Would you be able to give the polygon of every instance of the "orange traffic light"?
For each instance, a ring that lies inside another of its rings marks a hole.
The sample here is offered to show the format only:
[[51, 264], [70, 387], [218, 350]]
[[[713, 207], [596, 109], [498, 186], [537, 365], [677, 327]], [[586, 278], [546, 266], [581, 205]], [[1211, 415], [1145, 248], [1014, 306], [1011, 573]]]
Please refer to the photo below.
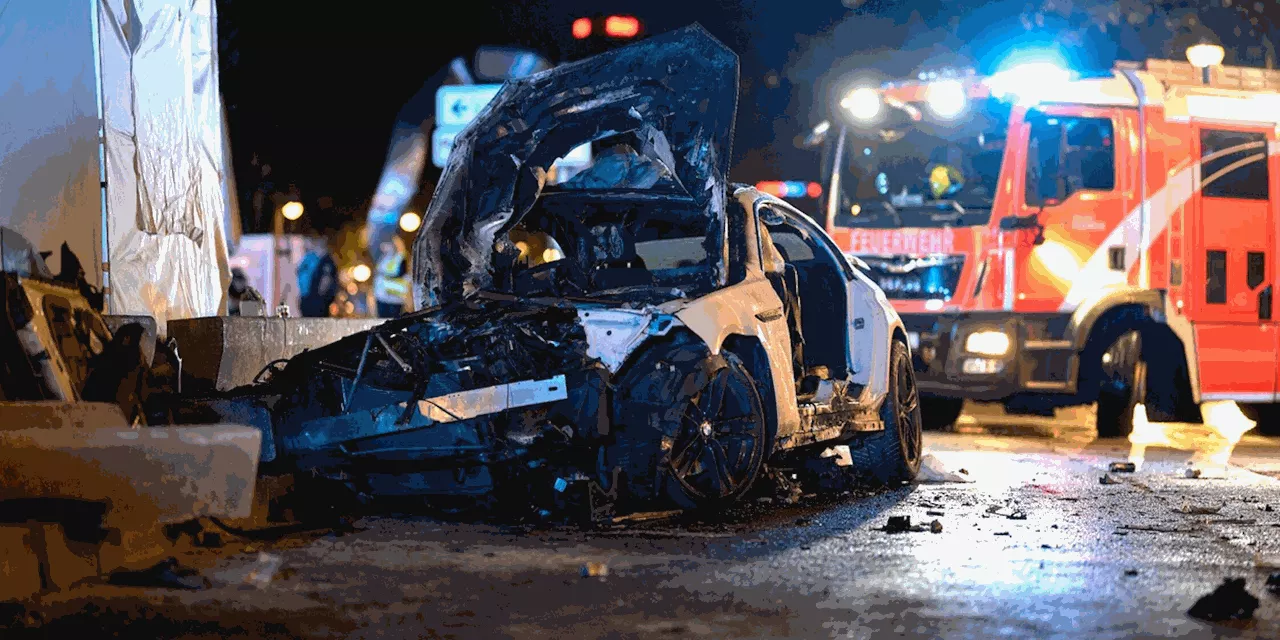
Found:
[[628, 38], [635, 37], [640, 32], [640, 24], [637, 18], [630, 16], [615, 16], [607, 17], [605, 23], [605, 31], [607, 35], [617, 38]]
[[592, 24], [591, 19], [584, 17], [575, 20], [572, 24], [572, 34], [575, 39], [584, 39], [590, 36], [592, 31]]

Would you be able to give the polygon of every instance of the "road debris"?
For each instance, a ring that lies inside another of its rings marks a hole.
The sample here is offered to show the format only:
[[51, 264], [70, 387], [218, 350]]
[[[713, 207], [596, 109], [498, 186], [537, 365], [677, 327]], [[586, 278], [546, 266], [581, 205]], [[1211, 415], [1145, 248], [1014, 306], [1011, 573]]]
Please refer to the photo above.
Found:
[[249, 585], [262, 589], [267, 587], [275, 577], [281, 565], [283, 560], [280, 556], [260, 551], [255, 567], [246, 575], [245, 582]]
[[605, 577], [608, 575], [609, 571], [607, 564], [599, 562], [588, 562], [582, 566], [580, 572], [582, 577]]
[[680, 510], [667, 510], [665, 511], [637, 512], [613, 517], [612, 522], [616, 524], [627, 522], [640, 522], [658, 520], [672, 518], [684, 512]]
[[1132, 473], [1136, 472], [1136, 464], [1133, 462], [1112, 462], [1109, 466], [1108, 471], [1112, 473]]
[[1174, 510], [1174, 512], [1191, 515], [1213, 515], [1217, 514], [1226, 506], [1225, 503], [1219, 506], [1193, 505], [1189, 503], [1185, 503], [1178, 509]]
[[1213, 622], [1229, 620], [1247, 620], [1252, 618], [1254, 612], [1261, 602], [1245, 589], [1245, 578], [1226, 578], [1219, 587], [1209, 594], [1199, 599], [1188, 611], [1188, 615], [1199, 619]]
[[1000, 532], [996, 532], [992, 535], [1001, 536], [1010, 536], [1011, 534], [1010, 532], [1006, 531], [1002, 531]]
[[950, 470], [934, 454], [925, 454], [921, 460], [920, 469], [916, 481], [920, 483], [972, 483], [971, 479], [964, 477], [968, 473], [964, 469], [954, 472]]
[[890, 516], [887, 521], [886, 525], [878, 530], [888, 533], [925, 532], [941, 533], [942, 525], [939, 521], [935, 520], [927, 525], [912, 524], [910, 516]]
[[1099, 478], [1100, 484], [1107, 485], [1111, 485], [1122, 484], [1122, 482], [1109, 474], [1105, 474]]
[[1011, 520], [1026, 520], [1027, 516], [1023, 511], [1007, 506], [992, 505], [987, 509], [986, 513], [1005, 517]]
[[115, 585], [141, 587], [162, 587], [191, 590], [199, 590], [208, 588], [212, 585], [204, 578], [198, 575], [196, 571], [180, 567], [176, 558], [171, 557], [146, 569], [137, 571], [126, 571], [122, 570], [113, 572], [108, 576], [108, 582]]
[[1200, 469], [1193, 468], [1189, 468], [1184, 473], [1185, 477], [1189, 479], [1194, 479], [1199, 478], [1203, 475]]
[[931, 516], [945, 516], [945, 512], [938, 510], [926, 510], [926, 515]]
[[1139, 575], [1139, 571], [1136, 569], [1127, 569], [1124, 573], [1125, 576], [1131, 577]]
[[897, 533], [906, 532], [911, 530], [911, 521], [910, 516], [890, 516], [882, 530], [888, 533]]
[[1280, 596], [1280, 572], [1272, 572], [1269, 576], [1265, 584], [1268, 591], [1273, 595]]
[[1129, 531], [1156, 532], [1163, 533], [1196, 533], [1198, 529], [1191, 528], [1156, 525], [1133, 525], [1123, 524], [1118, 526], [1118, 530]]

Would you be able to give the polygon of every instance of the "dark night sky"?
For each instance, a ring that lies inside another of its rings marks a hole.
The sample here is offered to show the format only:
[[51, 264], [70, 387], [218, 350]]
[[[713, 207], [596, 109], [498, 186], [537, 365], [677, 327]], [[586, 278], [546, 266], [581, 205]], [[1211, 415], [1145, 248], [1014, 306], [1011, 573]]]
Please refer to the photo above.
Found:
[[[856, 11], [835, 0], [467, 0], [457, 3], [377, 0], [329, 5], [298, 0], [217, 0], [222, 92], [227, 105], [236, 178], [242, 194], [255, 188], [259, 171], [249, 163], [256, 156], [271, 165], [277, 186], [296, 183], [306, 204], [328, 195], [340, 206], [359, 209], [376, 187], [398, 110], [456, 56], [470, 57], [479, 45], [525, 46], [558, 63], [578, 58], [583, 53], [569, 31], [574, 18], [585, 15], [632, 14], [643, 21], [648, 35], [698, 22], [740, 55], [741, 85], [732, 179], [749, 182], [765, 179], [813, 179], [818, 171], [815, 154], [793, 146], [793, 138], [829, 115], [832, 97], [851, 75], [875, 67], [890, 75], [911, 74], [920, 65], [975, 64], [982, 73], [1000, 50], [1033, 40], [1061, 46], [1074, 64], [1107, 68], [1115, 58], [1140, 59], [1148, 55], [1180, 57], [1187, 43], [1209, 33], [1228, 47], [1227, 63], [1258, 65], [1263, 54], [1258, 31], [1273, 33], [1280, 19], [1280, 3], [1233, 0], [1105, 0], [1073, 3], [1054, 0], [846, 0]], [[433, 184], [439, 172], [428, 164], [423, 182]]]
[[[817, 31], [849, 11], [837, 1], [779, 3], [768, 0], [716, 0], [587, 2], [583, 0], [468, 0], [450, 8], [448, 20], [440, 2], [386, 2], [342, 3], [342, 11], [311, 2], [218, 0], [221, 82], [227, 106], [236, 177], [242, 191], [252, 188], [258, 173], [249, 163], [255, 155], [271, 165], [277, 183], [296, 182], [306, 202], [326, 194], [342, 205], [357, 205], [373, 192], [384, 160], [397, 110], [431, 77], [458, 55], [469, 57], [480, 44], [526, 46], [557, 62], [575, 57], [569, 28], [574, 18], [594, 13], [635, 15], [644, 22], [647, 34], [659, 33], [697, 21], [741, 55], [743, 85], [735, 155], [741, 159], [751, 148], [767, 144], [774, 133], [772, 120], [787, 109], [787, 87], [769, 89], [762, 80], [768, 70], [780, 70], [795, 42], [795, 33]], [[438, 173], [429, 165], [425, 179], [432, 181]]]

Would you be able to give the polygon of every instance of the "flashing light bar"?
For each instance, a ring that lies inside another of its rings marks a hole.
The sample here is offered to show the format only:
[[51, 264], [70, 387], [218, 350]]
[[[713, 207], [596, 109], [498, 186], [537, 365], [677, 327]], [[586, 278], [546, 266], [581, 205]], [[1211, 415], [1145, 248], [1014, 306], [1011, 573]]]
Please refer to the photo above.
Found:
[[822, 186], [816, 182], [792, 181], [763, 181], [756, 184], [757, 190], [780, 198], [819, 198], [822, 194]]
[[632, 16], [627, 16], [613, 15], [607, 17], [605, 21], [605, 33], [609, 36], [617, 38], [629, 38], [637, 36], [640, 30], [640, 24], [638, 19]]

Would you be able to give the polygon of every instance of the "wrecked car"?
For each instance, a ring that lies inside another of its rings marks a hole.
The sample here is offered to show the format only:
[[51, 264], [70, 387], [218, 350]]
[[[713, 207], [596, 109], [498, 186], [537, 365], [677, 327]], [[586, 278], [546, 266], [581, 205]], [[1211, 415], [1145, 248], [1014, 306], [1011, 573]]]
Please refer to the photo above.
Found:
[[[900, 320], [877, 287], [858, 271], [809, 217], [777, 198], [726, 181], [737, 96], [738, 62], [734, 53], [696, 25], [507, 84], [458, 139], [413, 248], [416, 312], [300, 355], [265, 373], [266, 381], [208, 402], [261, 426], [274, 450], [262, 459], [336, 480], [368, 495], [460, 496], [547, 507], [575, 494], [592, 504], [669, 502], [685, 508], [720, 508], [745, 494], [771, 458], [783, 452], [849, 443], [855, 467], [868, 478], [887, 483], [912, 479], [920, 466], [921, 424], [910, 353]], [[553, 184], [555, 160], [588, 141], [594, 148], [593, 166]]]

